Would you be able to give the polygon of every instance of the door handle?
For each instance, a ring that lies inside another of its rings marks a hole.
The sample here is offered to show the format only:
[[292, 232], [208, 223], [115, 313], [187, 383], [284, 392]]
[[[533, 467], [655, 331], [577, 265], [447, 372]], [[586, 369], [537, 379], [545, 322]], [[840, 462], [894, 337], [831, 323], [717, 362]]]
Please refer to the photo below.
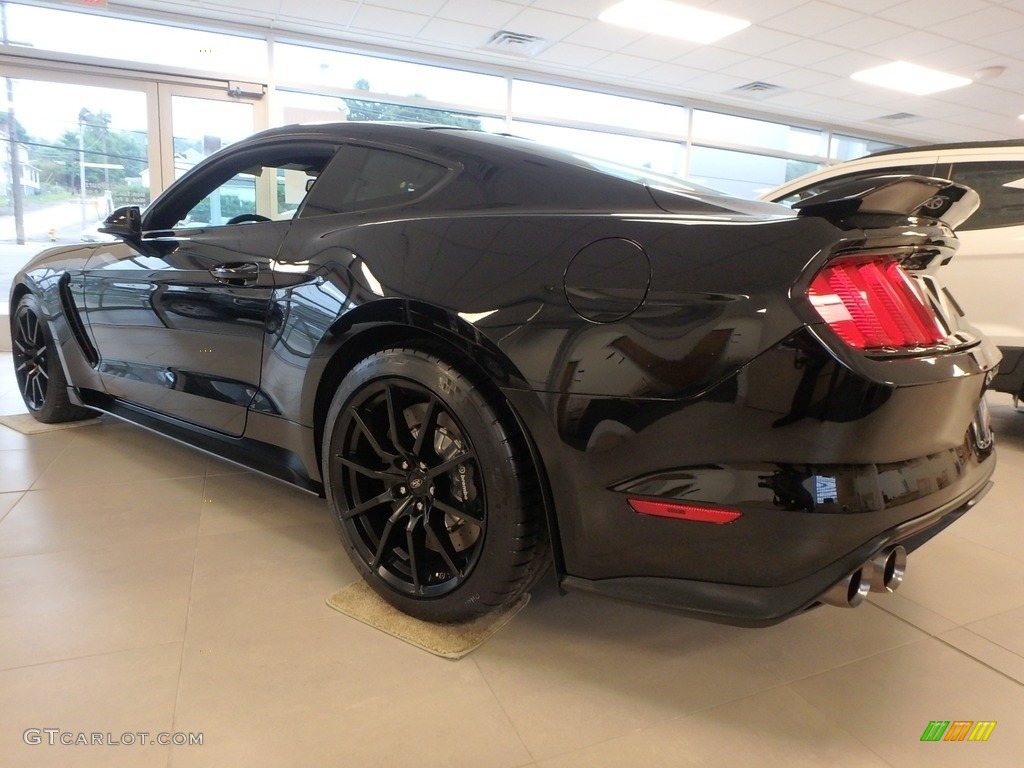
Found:
[[245, 286], [254, 285], [258, 281], [260, 269], [258, 263], [248, 262], [239, 262], [219, 265], [208, 270], [217, 282], [228, 285], [239, 286]]

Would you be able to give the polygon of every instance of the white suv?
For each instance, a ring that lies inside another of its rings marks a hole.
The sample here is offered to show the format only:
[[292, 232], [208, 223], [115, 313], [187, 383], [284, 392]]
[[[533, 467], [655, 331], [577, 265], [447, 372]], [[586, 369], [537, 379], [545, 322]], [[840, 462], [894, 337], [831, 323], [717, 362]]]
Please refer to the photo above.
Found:
[[971, 322], [999, 345], [1004, 357], [993, 385], [995, 389], [1024, 397], [1024, 139], [998, 142], [945, 144], [886, 151], [817, 171], [787, 183], [763, 195], [763, 199], [790, 205], [813, 195], [825, 192], [851, 179], [895, 173], [904, 173], [945, 178], [973, 188], [981, 196], [980, 208], [955, 230], [961, 245], [952, 261], [940, 269], [940, 277]]

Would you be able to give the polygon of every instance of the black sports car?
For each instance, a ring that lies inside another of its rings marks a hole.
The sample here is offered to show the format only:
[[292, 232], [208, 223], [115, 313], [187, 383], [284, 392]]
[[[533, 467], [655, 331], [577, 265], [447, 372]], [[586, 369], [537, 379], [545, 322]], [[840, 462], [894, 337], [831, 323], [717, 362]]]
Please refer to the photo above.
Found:
[[435, 621], [462, 621], [515, 600], [552, 564], [562, 586], [641, 600], [739, 624], [770, 624], [819, 603], [857, 604], [869, 589], [892, 590], [903, 577], [906, 553], [953, 521], [985, 494], [996, 461], [982, 396], [1000, 360], [996, 348], [966, 325], [953, 299], [920, 268], [953, 255], [952, 229], [978, 205], [973, 191], [944, 180], [902, 176], [860, 181], [789, 209], [726, 197], [682, 182], [501, 136], [435, 126], [342, 123], [276, 128], [229, 147], [199, 164], [146, 209], [119, 208], [102, 229], [117, 241], [48, 249], [17, 274], [11, 298], [14, 360], [27, 407], [42, 421], [70, 420], [103, 410], [326, 496], [350, 558], [379, 594], [409, 614]]

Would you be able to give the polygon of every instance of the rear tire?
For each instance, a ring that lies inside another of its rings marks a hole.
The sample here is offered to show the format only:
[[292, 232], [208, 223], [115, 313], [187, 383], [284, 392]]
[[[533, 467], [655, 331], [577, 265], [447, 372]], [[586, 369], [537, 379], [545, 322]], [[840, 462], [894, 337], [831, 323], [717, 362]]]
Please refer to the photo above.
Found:
[[511, 603], [533, 583], [546, 562], [547, 538], [536, 475], [521, 436], [497, 394], [487, 398], [460, 369], [423, 350], [392, 348], [368, 356], [347, 375], [335, 395], [327, 415], [322, 454], [326, 494], [343, 543], [357, 570], [380, 596], [408, 615], [434, 622], [463, 622]]
[[44, 424], [74, 421], [95, 417], [95, 412], [72, 404], [68, 398], [66, 377], [56, 349], [56, 345], [37, 298], [30, 293], [21, 298], [11, 318], [13, 358], [16, 377], [22, 398], [31, 415]]

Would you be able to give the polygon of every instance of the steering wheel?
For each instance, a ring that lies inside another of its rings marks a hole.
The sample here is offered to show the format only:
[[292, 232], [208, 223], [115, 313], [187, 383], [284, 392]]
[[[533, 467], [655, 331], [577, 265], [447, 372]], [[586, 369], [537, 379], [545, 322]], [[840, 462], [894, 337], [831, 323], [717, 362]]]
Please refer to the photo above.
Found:
[[242, 223], [267, 222], [272, 221], [268, 217], [252, 213], [244, 213], [235, 216], [228, 220], [225, 224], [230, 225]]

